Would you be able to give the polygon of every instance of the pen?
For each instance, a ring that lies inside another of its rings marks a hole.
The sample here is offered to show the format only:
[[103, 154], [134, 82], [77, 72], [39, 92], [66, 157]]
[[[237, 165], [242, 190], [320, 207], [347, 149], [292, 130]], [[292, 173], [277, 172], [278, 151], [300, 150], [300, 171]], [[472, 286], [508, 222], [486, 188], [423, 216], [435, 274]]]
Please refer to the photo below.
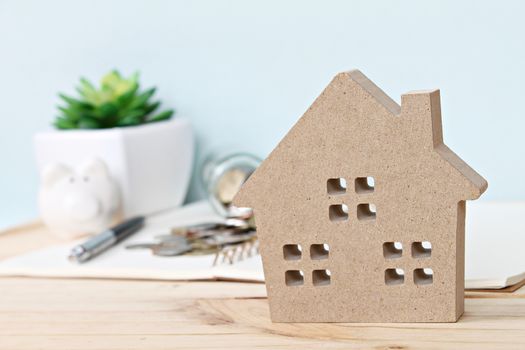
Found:
[[127, 220], [89, 239], [85, 242], [76, 246], [72, 249], [68, 259], [73, 262], [82, 263], [105, 251], [116, 244], [142, 228], [144, 224], [145, 218], [141, 216], [138, 216]]

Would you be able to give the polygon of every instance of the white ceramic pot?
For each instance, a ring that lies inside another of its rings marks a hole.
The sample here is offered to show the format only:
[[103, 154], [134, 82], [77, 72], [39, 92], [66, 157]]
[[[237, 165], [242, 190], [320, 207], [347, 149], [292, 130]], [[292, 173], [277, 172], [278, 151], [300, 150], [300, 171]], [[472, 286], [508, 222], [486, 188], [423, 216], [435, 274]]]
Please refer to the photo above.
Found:
[[97, 157], [104, 160], [117, 183], [121, 194], [122, 212], [125, 217], [147, 214], [181, 205], [188, 189], [192, 168], [194, 149], [193, 133], [189, 121], [177, 117], [172, 120], [132, 127], [92, 130], [74, 130], [41, 132], [36, 135], [34, 141], [39, 172], [48, 164], [59, 162], [75, 168], [87, 159]]

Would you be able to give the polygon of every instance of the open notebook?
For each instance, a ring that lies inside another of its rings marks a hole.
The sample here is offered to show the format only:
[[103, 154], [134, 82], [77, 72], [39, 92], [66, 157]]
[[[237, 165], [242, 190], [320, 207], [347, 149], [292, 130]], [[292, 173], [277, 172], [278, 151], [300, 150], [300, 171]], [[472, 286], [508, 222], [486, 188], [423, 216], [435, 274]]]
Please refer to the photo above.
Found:
[[466, 289], [499, 289], [518, 284], [525, 279], [525, 202], [476, 202], [467, 202], [466, 243]]
[[[259, 256], [242, 261], [232, 265], [220, 265], [212, 268], [214, 256], [156, 257], [147, 250], [125, 250], [122, 245], [115, 247], [93, 260], [83, 265], [71, 264], [65, 259], [75, 242], [68, 244], [49, 248], [8, 259], [0, 262], [0, 276], [82, 277], [87, 278], [117, 278], [183, 280], [219, 279], [245, 281], [264, 281], [261, 261]], [[518, 283], [525, 279], [525, 255], [522, 248], [525, 244], [525, 203], [519, 202], [510, 203], [502, 202], [469, 202], [467, 206], [466, 249], [466, 289], [501, 289]], [[204, 220], [221, 221], [206, 202], [200, 202], [150, 219], [145, 229], [128, 239], [126, 243], [151, 241], [153, 236], [167, 232], [167, 227], [196, 223]]]
[[263, 282], [264, 278], [260, 256], [251, 258], [238, 262], [233, 265], [223, 264], [212, 267], [215, 255], [195, 256], [161, 257], [153, 255], [148, 249], [128, 250], [123, 247], [128, 244], [135, 243], [153, 242], [154, 236], [168, 233], [170, 227], [196, 224], [204, 221], [209, 222], [222, 222], [221, 217], [214, 212], [207, 202], [198, 202], [173, 211], [155, 216], [147, 220], [146, 226], [142, 230], [130, 237], [123, 243], [112, 248], [92, 260], [80, 265], [69, 262], [66, 258], [72, 247], [85, 239], [64, 244], [17, 256], [0, 262], [0, 276], [70, 277], [83, 278], [105, 278], [175, 280], [233, 280]]

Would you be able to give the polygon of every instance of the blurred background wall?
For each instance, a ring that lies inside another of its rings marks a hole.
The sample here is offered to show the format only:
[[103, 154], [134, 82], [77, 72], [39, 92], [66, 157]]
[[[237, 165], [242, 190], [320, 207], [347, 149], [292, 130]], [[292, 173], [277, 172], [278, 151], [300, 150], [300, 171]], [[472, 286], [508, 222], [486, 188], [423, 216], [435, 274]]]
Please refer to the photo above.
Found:
[[[139, 69], [144, 86], [156, 85], [164, 106], [175, 107], [178, 116], [191, 119], [197, 132], [199, 159], [215, 147], [226, 145], [266, 156], [323, 89], [336, 72], [358, 67], [399, 103], [401, 94], [411, 89], [441, 88], [445, 142], [489, 180], [490, 186], [483, 200], [519, 200], [525, 197], [524, 119], [522, 107], [525, 72], [525, 20], [525, 2], [515, 1], [269, 1], [223, 1], [97, 0], [83, 1], [49, 0], [44, 1], [0, 0], [0, 228], [36, 217], [36, 197], [38, 182], [33, 155], [32, 136], [36, 131], [48, 128], [54, 117], [58, 91], [71, 93], [80, 75], [95, 80], [114, 67], [127, 74]], [[200, 197], [194, 183], [188, 200]]]

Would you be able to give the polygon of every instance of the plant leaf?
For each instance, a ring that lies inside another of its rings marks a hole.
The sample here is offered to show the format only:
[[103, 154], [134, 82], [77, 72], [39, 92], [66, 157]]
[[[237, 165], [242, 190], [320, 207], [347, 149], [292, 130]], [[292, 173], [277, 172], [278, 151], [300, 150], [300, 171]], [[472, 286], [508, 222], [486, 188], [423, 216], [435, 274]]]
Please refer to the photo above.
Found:
[[112, 70], [112, 71], [105, 75], [101, 80], [101, 87], [102, 89], [113, 90], [115, 89], [122, 79], [120, 73], [116, 70]]
[[130, 80], [130, 81], [138, 84], [139, 82], [140, 73], [137, 71], [133, 73], [128, 80]]
[[77, 106], [82, 108], [91, 109], [94, 107], [89, 103], [73, 98], [64, 94], [59, 94], [59, 97], [67, 103], [73, 106]]
[[136, 116], [130, 115], [120, 119], [117, 124], [117, 126], [129, 126], [138, 125], [142, 123], [140, 116]]
[[161, 104], [160, 101], [157, 101], [149, 105], [146, 105], [144, 109], [144, 114], [149, 114], [156, 110]]
[[75, 129], [78, 127], [77, 126], [73, 121], [66, 119], [62, 117], [57, 117], [54, 122], [53, 124], [56, 128], [64, 130], [71, 129]]
[[97, 91], [93, 84], [86, 79], [82, 77], [80, 80], [80, 86], [76, 88], [79, 93], [85, 100], [94, 105], [96, 105], [100, 103]]
[[146, 104], [148, 100], [152, 97], [156, 90], [156, 88], [151, 88], [140, 94], [130, 103], [129, 108], [132, 109], [142, 108], [142, 106]]
[[147, 122], [154, 122], [166, 120], [170, 119], [174, 113], [174, 111], [172, 110], [167, 110], [165, 111], [155, 115], [152, 117], [147, 119]]
[[68, 108], [60, 106], [58, 108], [63, 114], [63, 116], [70, 120], [75, 122], [79, 120], [83, 117], [85, 116], [89, 116], [88, 114], [81, 110], [74, 108]]
[[133, 84], [130, 89], [118, 97], [116, 101], [120, 108], [125, 107], [130, 104], [133, 100], [137, 91], [139, 87], [138, 83], [133, 83]]
[[118, 126], [127, 126], [170, 119], [173, 114], [172, 110], [164, 111], [152, 116], [160, 106], [160, 102], [151, 100], [156, 91], [155, 87], [140, 91], [139, 73], [135, 72], [128, 77], [124, 77], [116, 70], [112, 70], [101, 79], [100, 87], [95, 86], [88, 80], [82, 77], [76, 89], [79, 94], [78, 99], [64, 94], [59, 94], [60, 98], [66, 103], [57, 107], [60, 113], [53, 123], [58, 129], [70, 129], [79, 128], [83, 129], [106, 128]]
[[142, 120], [144, 116], [144, 112], [141, 110], [132, 110], [122, 117], [123, 118], [138, 118], [138, 120]]
[[95, 117], [98, 119], [106, 119], [117, 115], [118, 111], [118, 107], [114, 103], [110, 102], [106, 102], [98, 107], [95, 111]]
[[101, 128], [101, 124], [95, 119], [89, 118], [84, 118], [78, 122], [78, 128], [81, 129], [97, 129]]

